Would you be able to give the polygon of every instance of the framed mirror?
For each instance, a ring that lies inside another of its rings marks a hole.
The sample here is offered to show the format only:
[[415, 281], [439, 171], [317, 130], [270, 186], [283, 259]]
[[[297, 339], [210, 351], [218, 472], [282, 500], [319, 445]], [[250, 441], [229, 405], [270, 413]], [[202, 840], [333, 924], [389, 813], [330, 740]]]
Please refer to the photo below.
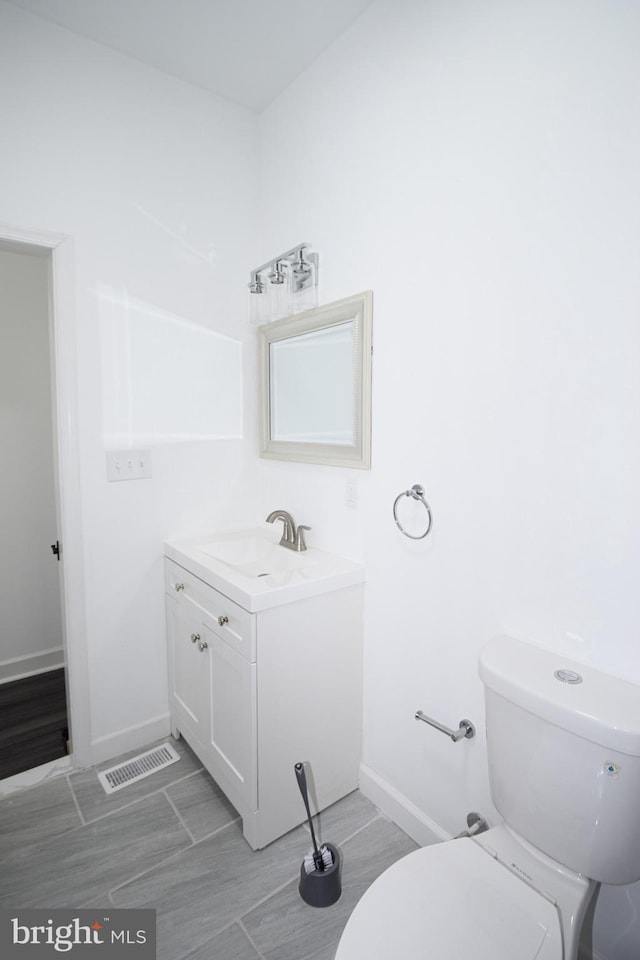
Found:
[[370, 468], [371, 403], [372, 291], [366, 292], [259, 327], [261, 428], [261, 456], [266, 458], [362, 468]]

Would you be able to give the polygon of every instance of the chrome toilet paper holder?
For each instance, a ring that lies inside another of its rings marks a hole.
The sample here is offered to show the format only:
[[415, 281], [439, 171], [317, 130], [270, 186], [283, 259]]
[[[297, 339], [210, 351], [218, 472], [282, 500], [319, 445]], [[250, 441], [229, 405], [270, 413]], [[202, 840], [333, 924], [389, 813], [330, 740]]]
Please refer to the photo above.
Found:
[[458, 742], [463, 739], [472, 739], [476, 733], [475, 727], [471, 721], [467, 719], [463, 719], [459, 721], [459, 725], [457, 730], [453, 730], [426, 715], [421, 710], [417, 710], [415, 714], [415, 719], [420, 720], [424, 722], [445, 734], [454, 742]]

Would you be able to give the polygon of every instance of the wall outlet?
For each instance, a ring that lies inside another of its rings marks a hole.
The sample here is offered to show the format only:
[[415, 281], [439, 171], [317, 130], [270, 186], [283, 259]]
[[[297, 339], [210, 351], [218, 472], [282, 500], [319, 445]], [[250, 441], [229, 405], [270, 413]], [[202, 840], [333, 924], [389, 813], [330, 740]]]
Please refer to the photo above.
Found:
[[107, 478], [109, 482], [151, 478], [151, 461], [150, 450], [133, 449], [118, 451], [108, 451], [106, 455], [107, 465]]

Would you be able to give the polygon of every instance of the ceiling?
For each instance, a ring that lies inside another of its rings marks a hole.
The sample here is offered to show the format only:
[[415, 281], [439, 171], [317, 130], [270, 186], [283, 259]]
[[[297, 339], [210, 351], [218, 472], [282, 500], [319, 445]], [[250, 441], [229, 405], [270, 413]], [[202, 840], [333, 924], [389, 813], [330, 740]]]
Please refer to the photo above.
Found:
[[83, 36], [117, 50], [159, 70], [223, 96], [258, 113], [274, 99], [371, 4], [373, 0], [313, 0], [295, 3], [283, 0], [8, 0], [13, 6], [21, 8]]

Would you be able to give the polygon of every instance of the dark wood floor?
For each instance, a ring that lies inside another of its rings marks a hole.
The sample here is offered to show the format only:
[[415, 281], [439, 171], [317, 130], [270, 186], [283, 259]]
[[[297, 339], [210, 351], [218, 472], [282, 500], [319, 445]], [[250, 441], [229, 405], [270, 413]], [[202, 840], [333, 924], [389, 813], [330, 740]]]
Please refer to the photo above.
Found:
[[64, 668], [55, 670], [0, 685], [0, 780], [66, 755], [68, 735]]

